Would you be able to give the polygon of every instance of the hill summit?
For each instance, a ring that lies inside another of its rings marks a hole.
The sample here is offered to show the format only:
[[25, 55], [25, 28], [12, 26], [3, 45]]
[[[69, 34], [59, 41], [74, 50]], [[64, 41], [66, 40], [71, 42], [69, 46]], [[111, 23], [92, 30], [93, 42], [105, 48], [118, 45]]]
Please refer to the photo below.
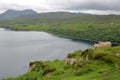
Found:
[[16, 10], [10, 10], [12, 9], [8, 10], [5, 12], [1, 14], [0, 15], [0, 20], [6, 20], [15, 18], [20, 16], [27, 15], [37, 14], [38, 13], [31, 9], [28, 9], [20, 11]]

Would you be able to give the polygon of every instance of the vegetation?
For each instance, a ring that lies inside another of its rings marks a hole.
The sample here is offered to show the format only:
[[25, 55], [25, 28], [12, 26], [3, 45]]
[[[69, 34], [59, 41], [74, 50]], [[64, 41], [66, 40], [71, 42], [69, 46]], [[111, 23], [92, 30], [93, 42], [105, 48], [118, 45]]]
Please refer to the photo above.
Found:
[[[88, 49], [84, 51], [79, 50], [72, 53], [69, 53], [67, 57], [76, 59], [80, 58], [84, 59], [80, 62], [77, 62], [72, 65], [69, 65], [65, 64], [65, 60], [61, 60], [47, 61], [38, 61], [32, 62], [31, 61], [30, 66], [35, 65], [35, 67], [29, 72], [25, 74], [15, 78], [11, 78], [3, 79], [4, 80], [120, 80], [120, 50], [120, 46], [116, 46], [118, 47], [104, 48], [94, 50], [92, 49]], [[89, 60], [87, 61], [86, 62], [85, 56], [88, 55]]]
[[9, 28], [15, 30], [29, 30], [40, 31], [44, 31], [54, 34], [56, 34], [60, 36], [66, 37], [70, 37], [78, 39], [82, 38], [81, 39], [95, 40], [97, 41], [101, 40], [102, 41], [110, 41], [114, 43], [120, 43], [120, 36], [119, 38], [120, 32], [120, 25], [114, 25], [114, 28], [113, 25], [107, 24], [98, 24], [100, 25], [96, 24], [53, 24], [55, 25], [51, 24], [52, 25], [48, 24], [50, 25], [46, 24], [41, 24], [31, 25], [15, 24], [17, 25], [13, 25], [9, 27], [8, 26], [5, 28]]
[[83, 39], [95, 41], [101, 40], [102, 41], [110, 41], [114, 43], [119, 43], [120, 45], [120, 36], [119, 38], [120, 32], [120, 16], [118, 15], [98, 15], [80, 14], [71, 13], [63, 12], [54, 12], [52, 13], [43, 13], [31, 16], [32, 15], [23, 16], [16, 18], [12, 20], [10, 20], [0, 21], [0, 26], [2, 27], [11, 29], [16, 30], [29, 30], [40, 31], [44, 31], [61, 36], [70, 38]]
[[[112, 43], [116, 43], [120, 44], [120, 36], [119, 38], [120, 32], [120, 16], [118, 15], [97, 15], [81, 14], [61, 12], [54, 12], [50, 13], [44, 13], [33, 15], [22, 16], [11, 20], [0, 21], [0, 27], [1, 27], [14, 30], [37, 31], [43, 31], [54, 34], [60, 36], [70, 38], [87, 40], [92, 41], [111, 41]], [[67, 57], [69, 58], [73, 58], [77, 60], [81, 59], [80, 63], [79, 61], [71, 65], [67, 65], [65, 64], [65, 60], [43, 61], [39, 61], [31, 62], [30, 65], [31, 69], [30, 72], [15, 78], [11, 78], [3, 79], [4, 80], [120, 80], [120, 46], [116, 47], [108, 48], [103, 48], [94, 50], [92, 49], [88, 49], [84, 51], [79, 50], [72, 53], [69, 53]], [[88, 60], [86, 60], [86, 56], [88, 56]]]

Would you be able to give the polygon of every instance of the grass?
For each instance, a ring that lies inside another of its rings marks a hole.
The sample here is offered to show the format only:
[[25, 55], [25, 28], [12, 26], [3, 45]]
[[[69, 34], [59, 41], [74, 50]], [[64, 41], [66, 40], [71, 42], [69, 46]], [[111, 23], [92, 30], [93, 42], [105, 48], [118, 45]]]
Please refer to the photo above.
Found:
[[[35, 69], [34, 69], [27, 73], [15, 78], [11, 78], [3, 79], [4, 80], [120, 80], [120, 56], [117, 56], [114, 54], [119, 53], [120, 55], [120, 46], [116, 46], [118, 47], [104, 48], [94, 50], [92, 49], [88, 49], [84, 51], [79, 50], [69, 54], [68, 55], [67, 57], [73, 58], [77, 59], [80, 58], [84, 59], [83, 61], [75, 63], [72, 65], [67, 65], [65, 64], [65, 60], [61, 60], [47, 61], [39, 61], [31, 62], [29, 66], [34, 65], [36, 64]], [[88, 54], [89, 56], [89, 61], [87, 61], [85, 60], [85, 55]], [[44, 68], [41, 68], [41, 66], [44, 66]], [[116, 66], [117, 64], [117, 68]]]

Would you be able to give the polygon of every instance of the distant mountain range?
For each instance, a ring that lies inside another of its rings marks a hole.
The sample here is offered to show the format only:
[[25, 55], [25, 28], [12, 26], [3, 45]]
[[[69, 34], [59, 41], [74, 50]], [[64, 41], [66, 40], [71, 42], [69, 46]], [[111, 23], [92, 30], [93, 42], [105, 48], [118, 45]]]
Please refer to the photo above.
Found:
[[12, 10], [8, 10], [5, 12], [1, 14], [0, 15], [0, 20], [7, 20], [15, 18], [20, 16], [27, 15], [31, 15], [36, 14], [38, 13], [34, 11], [31, 9], [27, 9], [22, 11]]
[[94, 15], [82, 13], [78, 13], [62, 12], [52, 12], [42, 13], [38, 13], [33, 10], [29, 9], [21, 11], [9, 10], [1, 14], [0, 15], [0, 24], [10, 24], [14, 23], [21, 24], [45, 24], [43, 23], [50, 24], [48, 23], [52, 24], [55, 23], [59, 24], [63, 23], [61, 24], [66, 23], [75, 23], [73, 24], [79, 23], [90, 24], [95, 23], [99, 24], [104, 23], [111, 23], [111, 24], [115, 23], [119, 23], [120, 21], [120, 15], [111, 15], [113, 14], [109, 15]]

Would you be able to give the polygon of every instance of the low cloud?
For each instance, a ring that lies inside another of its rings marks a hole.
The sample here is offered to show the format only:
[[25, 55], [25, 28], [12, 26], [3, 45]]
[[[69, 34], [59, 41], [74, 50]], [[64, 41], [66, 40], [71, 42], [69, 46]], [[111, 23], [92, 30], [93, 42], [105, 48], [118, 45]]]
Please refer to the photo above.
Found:
[[86, 3], [85, 1], [83, 2], [74, 2], [70, 4], [72, 5], [66, 5], [68, 6], [64, 7], [64, 9], [69, 10], [90, 10], [88, 9], [93, 10], [107, 10], [116, 11], [120, 11], [120, 4], [119, 6], [120, 0], [106, 0], [102, 1], [102, 0], [101, 1], [95, 0], [92, 1], [88, 0], [90, 1], [86, 0]]
[[98, 12], [101, 12], [102, 14], [106, 13], [104, 14], [114, 14], [112, 13], [116, 14], [120, 14], [120, 4], [119, 6], [120, 0], [19, 0], [21, 1], [15, 0], [1, 0], [0, 3], [0, 12], [10, 9], [20, 10], [27, 9], [32, 9], [37, 11], [38, 12], [49, 12], [53, 11], [51, 12], [56, 11], [74, 11], [78, 12], [76, 11], [80, 12], [79, 11], [91, 13], [92, 12], [90, 11], [94, 11], [92, 13], [94, 13], [98, 14]]

